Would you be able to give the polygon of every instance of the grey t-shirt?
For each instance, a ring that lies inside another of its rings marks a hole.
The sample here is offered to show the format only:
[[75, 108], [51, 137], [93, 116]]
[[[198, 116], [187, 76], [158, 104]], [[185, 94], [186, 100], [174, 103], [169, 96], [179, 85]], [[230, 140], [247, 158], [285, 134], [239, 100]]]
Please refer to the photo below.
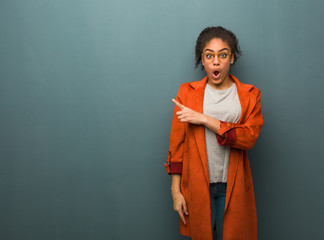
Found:
[[[206, 84], [205, 91], [203, 106], [203, 113], [217, 119], [222, 121], [227, 122], [237, 123], [241, 116], [241, 107], [237, 92], [236, 84], [234, 82], [232, 86], [224, 90], [217, 90], [208, 84]], [[216, 136], [214, 132], [205, 127], [205, 133], [207, 153], [208, 160], [209, 176], [210, 183], [227, 182], [230, 147], [226, 146], [220, 146], [217, 141]]]

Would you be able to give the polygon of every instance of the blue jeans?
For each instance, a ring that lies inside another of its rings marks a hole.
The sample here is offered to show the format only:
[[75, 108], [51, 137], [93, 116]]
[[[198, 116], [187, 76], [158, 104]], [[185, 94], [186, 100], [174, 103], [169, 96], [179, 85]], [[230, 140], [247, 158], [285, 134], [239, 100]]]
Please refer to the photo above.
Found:
[[226, 191], [227, 183], [211, 183], [210, 186], [211, 211], [212, 222], [213, 234], [213, 240], [222, 240], [223, 221], [225, 206], [226, 195]]
[[[211, 209], [212, 226], [213, 232], [213, 240], [222, 240], [222, 233], [223, 221], [225, 206], [226, 195], [226, 191], [227, 183], [210, 183], [210, 189]], [[186, 237], [183, 238], [187, 239], [191, 239], [192, 238]]]

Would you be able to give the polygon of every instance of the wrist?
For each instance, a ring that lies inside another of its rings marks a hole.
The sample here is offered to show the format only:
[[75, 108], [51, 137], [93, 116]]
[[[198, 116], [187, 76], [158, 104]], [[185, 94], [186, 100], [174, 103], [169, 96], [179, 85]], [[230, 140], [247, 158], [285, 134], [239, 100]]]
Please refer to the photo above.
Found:
[[217, 119], [207, 115], [203, 114], [203, 117], [201, 119], [203, 125], [216, 133], [217, 133], [217, 132], [220, 128], [221, 122]]
[[172, 194], [176, 194], [180, 193], [180, 188], [179, 187], [175, 187], [171, 186], [171, 192]]
[[207, 117], [208, 119], [208, 116], [204, 114], [201, 114], [201, 119], [200, 120], [201, 122], [200, 123], [201, 125], [205, 125], [205, 127], [208, 121]]

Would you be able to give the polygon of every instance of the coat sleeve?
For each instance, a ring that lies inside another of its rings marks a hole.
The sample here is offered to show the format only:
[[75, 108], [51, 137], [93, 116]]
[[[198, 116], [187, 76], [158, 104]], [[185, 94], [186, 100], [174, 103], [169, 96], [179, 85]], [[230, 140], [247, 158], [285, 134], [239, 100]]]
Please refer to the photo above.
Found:
[[[164, 164], [166, 168], [168, 174], [182, 174], [183, 147], [186, 133], [185, 128], [186, 128], [186, 124], [185, 123], [181, 123], [176, 114], [177, 111], [180, 111], [180, 108], [175, 105], [173, 115], [171, 129], [168, 155], [166, 163]], [[180, 88], [177, 95], [176, 100], [182, 104], [183, 104], [183, 101], [181, 95], [182, 90], [181, 92], [182, 87], [180, 87]]]
[[250, 102], [250, 109], [247, 113], [246, 119], [243, 124], [238, 124], [227, 122], [221, 122], [220, 128], [217, 133], [216, 136], [218, 143], [223, 146], [230, 146], [236, 148], [249, 150], [253, 147], [258, 137], [263, 124], [263, 118], [261, 110], [261, 95], [260, 90], [256, 89], [251, 95], [252, 98]]

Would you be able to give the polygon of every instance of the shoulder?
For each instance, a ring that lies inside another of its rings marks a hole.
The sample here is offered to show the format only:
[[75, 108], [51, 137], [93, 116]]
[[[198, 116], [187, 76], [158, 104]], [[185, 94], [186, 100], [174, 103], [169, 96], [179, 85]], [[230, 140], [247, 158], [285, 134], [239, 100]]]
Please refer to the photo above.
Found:
[[242, 88], [239, 90], [238, 88], [238, 93], [243, 95], [246, 101], [250, 102], [251, 106], [255, 105], [261, 101], [261, 94], [260, 90], [256, 87], [250, 84], [243, 84], [239, 87]]
[[233, 79], [239, 92], [243, 92], [251, 97], [255, 96], [255, 97], [259, 98], [261, 95], [261, 93], [259, 89], [253, 85], [240, 82], [238, 79], [233, 76], [232, 77]]
[[201, 85], [201, 81], [194, 81], [192, 82], [188, 82], [181, 84], [180, 89], [185, 90], [189, 90], [194, 89]]
[[201, 85], [201, 81], [195, 81], [193, 82], [189, 82], [181, 84], [179, 89], [178, 94], [184, 95], [182, 94], [188, 94], [195, 89], [200, 85]]
[[180, 103], [185, 104], [186, 100], [187, 99], [190, 94], [191, 96], [192, 87], [190, 86], [190, 82], [185, 83], [181, 84], [177, 94], [177, 98]]
[[205, 88], [205, 86], [207, 82], [207, 76], [205, 77], [201, 80], [200, 81], [196, 81], [184, 83], [180, 86], [180, 90], [178, 91], [182, 90], [180, 91], [190, 91], [196, 89]]
[[254, 85], [241, 83], [241, 86], [244, 91], [248, 93], [253, 95], [257, 95], [261, 94], [260, 90], [256, 87]]
[[184, 90], [182, 91], [186, 90], [189, 90], [191, 88], [190, 84], [195, 82], [186, 82], [188, 83], [184, 83], [180, 85], [180, 89], [178, 90]]
[[199, 97], [197, 98], [203, 97], [203, 95], [206, 83], [206, 79], [204, 78], [203, 80], [191, 82], [183, 83], [180, 87], [177, 96], [178, 100], [183, 104], [188, 104], [188, 101], [192, 101], [193, 99], [194, 98]]

